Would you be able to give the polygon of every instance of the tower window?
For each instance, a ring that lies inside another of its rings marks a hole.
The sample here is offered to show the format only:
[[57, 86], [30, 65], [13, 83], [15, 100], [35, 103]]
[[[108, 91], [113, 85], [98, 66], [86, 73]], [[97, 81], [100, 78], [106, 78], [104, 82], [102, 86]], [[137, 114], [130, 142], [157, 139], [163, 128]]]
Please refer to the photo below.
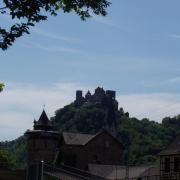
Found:
[[109, 148], [110, 147], [110, 143], [111, 142], [107, 141], [105, 143], [105, 148]]
[[174, 160], [174, 172], [179, 172], [180, 168], [180, 157], [175, 157]]
[[165, 163], [164, 161], [165, 165], [165, 170], [164, 168], [165, 172], [170, 172], [170, 158], [165, 158]]
[[44, 143], [44, 147], [46, 150], [47, 146], [47, 141], [45, 139]]

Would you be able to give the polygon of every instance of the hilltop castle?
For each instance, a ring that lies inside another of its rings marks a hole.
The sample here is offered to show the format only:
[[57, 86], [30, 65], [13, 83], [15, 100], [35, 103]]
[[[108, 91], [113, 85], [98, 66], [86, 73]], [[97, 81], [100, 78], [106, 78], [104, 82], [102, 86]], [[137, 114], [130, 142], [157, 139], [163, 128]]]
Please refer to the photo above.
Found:
[[83, 94], [82, 90], [77, 90], [76, 93], [76, 101], [75, 99], [74, 103], [76, 106], [81, 106], [87, 103], [104, 103], [113, 102], [114, 105], [115, 103], [115, 108], [118, 109], [118, 102], [116, 100], [116, 91], [110, 90], [106, 90], [106, 91], [102, 88], [101, 87], [97, 87], [95, 90], [94, 94], [91, 94], [91, 93], [89, 90], [85, 95], [84, 97]]

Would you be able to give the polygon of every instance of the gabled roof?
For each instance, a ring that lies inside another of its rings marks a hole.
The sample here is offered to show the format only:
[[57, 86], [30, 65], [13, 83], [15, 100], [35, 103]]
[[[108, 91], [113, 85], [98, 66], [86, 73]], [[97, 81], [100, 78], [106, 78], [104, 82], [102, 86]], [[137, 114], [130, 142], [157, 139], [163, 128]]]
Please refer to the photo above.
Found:
[[74, 133], [63, 132], [62, 134], [65, 144], [70, 145], [84, 145], [90, 141], [95, 135], [86, 134]]
[[180, 154], [180, 133], [171, 144], [165, 149], [161, 151], [158, 155], [161, 155], [159, 156], [164, 155], [169, 155]]
[[43, 109], [43, 111], [38, 121], [34, 121], [34, 129], [37, 130], [53, 130], [52, 122], [49, 120], [47, 116], [45, 111]]
[[107, 131], [105, 130], [102, 131], [94, 135], [89, 134], [73, 133], [64, 132], [63, 131], [62, 136], [66, 145], [86, 145], [95, 139], [95, 138], [103, 133], [107, 133], [110, 136], [119, 144], [124, 148], [124, 147], [120, 141]]

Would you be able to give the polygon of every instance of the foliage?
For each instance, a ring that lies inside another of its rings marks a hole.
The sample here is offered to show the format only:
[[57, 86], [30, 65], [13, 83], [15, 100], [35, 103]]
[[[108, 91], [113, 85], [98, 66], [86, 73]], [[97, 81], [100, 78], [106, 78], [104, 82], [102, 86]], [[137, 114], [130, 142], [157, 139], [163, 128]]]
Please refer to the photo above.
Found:
[[16, 163], [16, 159], [12, 154], [7, 151], [3, 149], [0, 149], [0, 169], [10, 169], [14, 168]]
[[32, 0], [3, 0], [2, 6], [0, 8], [0, 14], [3, 15], [8, 15], [12, 19], [19, 20], [10, 27], [9, 31], [5, 28], [0, 27], [0, 48], [4, 50], [6, 50], [16, 39], [17, 38], [21, 37], [24, 33], [28, 33], [29, 35], [29, 28], [37, 23], [41, 21], [47, 20], [48, 15], [55, 16], [56, 16], [58, 11], [62, 11], [65, 13], [75, 12], [82, 20], [85, 20], [91, 16], [91, 13], [104, 16], [107, 14], [106, 9], [110, 4], [111, 3], [106, 0]]
[[[175, 137], [179, 133], [180, 125], [180, 115], [172, 118], [168, 117], [164, 118], [161, 123], [155, 122], [148, 119], [144, 119], [140, 120], [136, 118], [130, 118], [129, 113], [125, 113], [121, 107], [116, 113], [117, 129], [117, 136], [122, 143], [124, 144], [125, 148], [125, 163], [131, 165], [150, 164], [157, 163], [158, 158], [157, 154], [169, 144]], [[72, 104], [68, 105], [63, 108], [56, 111], [55, 116], [51, 118], [53, 122], [59, 131], [63, 132], [64, 131], [85, 133], [89, 133], [94, 134], [100, 131], [104, 126], [105, 122], [106, 110], [106, 105], [100, 104], [86, 104], [80, 107], [75, 106], [73, 102]], [[17, 161], [17, 166], [22, 166], [26, 159], [25, 148], [25, 139], [23, 136], [14, 141], [1, 143], [0, 145], [5, 148], [10, 152], [16, 155]], [[63, 159], [59, 159], [59, 161], [63, 162]]]
[[[130, 118], [129, 113], [125, 113], [121, 107], [116, 113], [117, 128], [118, 136], [119, 140], [121, 140], [125, 147], [125, 162], [131, 165], [148, 164], [157, 163], [157, 154], [170, 143], [172, 139], [174, 139], [180, 128], [180, 116], [168, 119], [166, 118], [160, 123], [152, 121], [145, 119], [139, 120], [135, 118]], [[73, 103], [65, 107], [56, 111], [55, 115], [52, 119], [58, 130], [63, 131], [77, 132], [86, 133], [90, 133], [94, 134], [101, 130], [104, 125], [105, 121], [106, 107], [101, 104], [90, 104], [76, 107]]]
[[19, 169], [24, 167], [24, 166], [26, 159], [26, 141], [24, 136], [22, 136], [17, 139], [9, 142], [5, 141], [7, 142], [2, 142], [1, 141], [0, 146], [2, 149], [6, 149], [9, 153], [13, 154], [16, 158], [16, 164], [15, 162], [14, 167]]
[[0, 83], [0, 92], [3, 90], [4, 86], [4, 84], [2, 83]]

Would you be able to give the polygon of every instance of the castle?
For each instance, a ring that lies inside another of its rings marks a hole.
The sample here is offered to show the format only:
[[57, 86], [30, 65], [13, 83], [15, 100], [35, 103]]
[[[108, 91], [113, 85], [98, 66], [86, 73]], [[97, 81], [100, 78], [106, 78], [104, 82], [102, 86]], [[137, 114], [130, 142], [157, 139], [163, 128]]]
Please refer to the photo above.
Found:
[[118, 109], [118, 102], [116, 100], [116, 91], [110, 90], [106, 90], [106, 91], [102, 88], [101, 87], [97, 87], [95, 90], [94, 94], [91, 94], [91, 93], [89, 90], [85, 95], [84, 97], [83, 94], [82, 90], [77, 90], [76, 93], [76, 101], [75, 99], [74, 103], [76, 106], [81, 106], [88, 103], [103, 103], [112, 102], [115, 106], [116, 109]]
[[91, 94], [89, 90], [83, 97], [83, 93], [81, 90], [77, 90], [76, 93], [76, 100], [74, 101], [74, 105], [78, 107], [80, 107], [84, 105], [93, 104], [99, 104], [103, 105], [104, 109], [105, 109], [106, 113], [104, 120], [104, 127], [101, 127], [104, 129], [110, 132], [115, 136], [117, 135], [117, 129], [116, 114], [118, 110], [118, 102], [116, 99], [116, 91], [110, 90], [106, 90], [106, 91], [102, 88], [101, 87], [97, 87], [95, 90], [94, 94]]

